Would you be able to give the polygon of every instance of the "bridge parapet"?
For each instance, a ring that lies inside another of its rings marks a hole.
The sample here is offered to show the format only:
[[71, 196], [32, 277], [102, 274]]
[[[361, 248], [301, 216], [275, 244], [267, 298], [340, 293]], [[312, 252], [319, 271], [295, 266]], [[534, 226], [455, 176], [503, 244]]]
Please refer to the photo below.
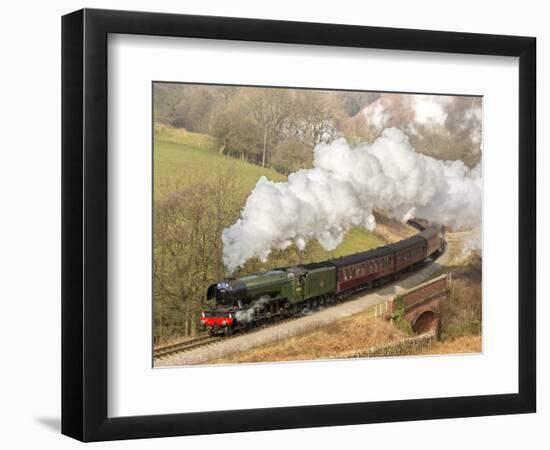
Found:
[[433, 330], [438, 331], [440, 326], [440, 302], [447, 300], [449, 295], [451, 282], [451, 273], [447, 275], [442, 275], [434, 279], [419, 285], [407, 291], [388, 300], [386, 308], [386, 318], [390, 320], [403, 319], [409, 322], [413, 330], [417, 333], [422, 333]]

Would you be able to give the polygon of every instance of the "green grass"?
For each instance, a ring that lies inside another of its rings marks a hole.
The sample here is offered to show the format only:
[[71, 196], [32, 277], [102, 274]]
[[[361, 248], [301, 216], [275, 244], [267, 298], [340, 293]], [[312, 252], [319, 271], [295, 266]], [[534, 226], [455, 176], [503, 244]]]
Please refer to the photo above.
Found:
[[339, 257], [374, 248], [385, 244], [385, 242], [375, 234], [363, 229], [355, 228], [347, 233], [342, 243], [333, 251], [324, 251], [319, 243], [314, 243], [313, 252], [313, 260], [317, 261]]
[[[212, 177], [227, 172], [238, 174], [237, 191], [227, 195], [235, 195], [242, 199], [243, 206], [251, 190], [262, 175], [273, 181], [283, 181], [287, 178], [278, 172], [239, 160], [219, 153], [217, 144], [214, 139], [206, 135], [188, 132], [182, 129], [176, 129], [165, 127], [158, 127], [155, 131], [154, 156], [154, 195], [155, 201], [160, 201], [167, 195], [184, 188], [199, 180]], [[350, 254], [383, 245], [384, 241], [376, 235], [363, 229], [353, 229], [346, 236], [342, 244], [333, 251], [325, 252], [317, 242], [312, 243], [312, 260], [318, 261]]]
[[202, 134], [187, 132], [183, 130], [166, 128], [168, 132], [156, 133], [154, 153], [155, 200], [159, 200], [165, 195], [180, 189], [198, 180], [214, 176], [221, 173], [228, 172], [238, 174], [238, 187], [240, 195], [247, 195], [262, 175], [273, 181], [284, 181], [287, 177], [272, 170], [260, 167], [219, 153], [218, 148], [213, 138]]

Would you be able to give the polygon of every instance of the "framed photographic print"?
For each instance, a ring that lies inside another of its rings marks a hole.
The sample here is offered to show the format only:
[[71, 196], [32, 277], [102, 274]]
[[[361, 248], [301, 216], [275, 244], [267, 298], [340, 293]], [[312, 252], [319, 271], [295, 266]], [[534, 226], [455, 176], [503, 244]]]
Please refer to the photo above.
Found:
[[523, 37], [86, 9], [62, 17], [62, 174], [63, 178], [62, 433], [86, 441], [216, 433], [535, 412], [536, 181], [535, 38]]

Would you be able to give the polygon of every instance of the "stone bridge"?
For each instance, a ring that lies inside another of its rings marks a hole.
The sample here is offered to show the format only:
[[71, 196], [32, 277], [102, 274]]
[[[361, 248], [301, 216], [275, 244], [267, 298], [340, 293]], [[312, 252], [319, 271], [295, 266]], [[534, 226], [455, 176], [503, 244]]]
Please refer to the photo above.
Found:
[[387, 307], [387, 318], [393, 320], [399, 318], [403, 318], [409, 322], [414, 332], [419, 333], [427, 332], [433, 330], [438, 333], [440, 326], [440, 302], [448, 299], [450, 289], [451, 274], [440, 276], [434, 279], [419, 285], [389, 300]]

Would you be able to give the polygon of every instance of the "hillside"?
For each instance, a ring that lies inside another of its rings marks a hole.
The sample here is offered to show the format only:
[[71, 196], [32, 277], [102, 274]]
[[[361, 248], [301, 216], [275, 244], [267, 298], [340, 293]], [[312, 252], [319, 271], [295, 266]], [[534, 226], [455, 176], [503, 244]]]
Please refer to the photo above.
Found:
[[[154, 194], [155, 202], [162, 201], [167, 195], [192, 184], [198, 180], [202, 180], [229, 173], [237, 174], [236, 192], [228, 193], [237, 197], [243, 207], [249, 193], [261, 176], [266, 176], [269, 180], [278, 181], [283, 181], [287, 178], [278, 172], [239, 160], [219, 153], [214, 139], [209, 136], [180, 129], [165, 127], [158, 127], [155, 133], [154, 162]], [[390, 240], [384, 238], [393, 235], [386, 233], [369, 232], [363, 229], [353, 229], [348, 234], [340, 246], [330, 252], [325, 251], [316, 243], [311, 243], [311, 260], [315, 261], [332, 258], [370, 249], [384, 244]]]
[[[235, 223], [251, 191], [261, 176], [276, 181], [284, 181], [286, 177], [273, 170], [256, 165], [219, 153], [215, 140], [206, 135], [158, 125], [155, 129], [154, 152], [154, 309], [155, 313], [154, 326], [155, 343], [159, 344], [183, 336], [195, 336], [199, 331], [199, 318], [202, 310], [207, 307], [204, 294], [208, 285], [229, 276], [222, 260], [223, 248], [221, 237], [224, 229]], [[319, 261], [370, 249], [382, 245], [386, 242], [383, 235], [361, 229], [352, 229], [340, 246], [331, 252], [324, 251], [317, 242], [310, 242], [302, 252], [293, 245], [284, 250], [274, 250], [265, 263], [254, 258], [231, 275], [237, 277], [245, 274], [308, 262]]]
[[154, 159], [154, 187], [155, 201], [161, 200], [167, 195], [194, 183], [197, 181], [229, 173], [237, 174], [238, 178], [238, 188], [240, 196], [246, 196], [262, 175], [273, 181], [284, 181], [286, 177], [276, 172], [223, 155], [218, 152], [214, 139], [206, 135], [189, 132], [183, 129], [176, 129], [165, 127], [160, 127], [155, 130]]
[[[407, 336], [411, 330], [394, 326], [380, 318], [374, 318], [372, 306], [361, 312], [296, 335], [253, 347], [243, 351], [207, 361], [208, 364], [221, 363], [225, 364], [339, 358], [364, 357], [368, 350], [381, 344], [395, 343]], [[414, 350], [403, 348], [397, 352], [393, 351], [392, 356], [478, 353], [482, 351], [481, 322], [481, 258], [472, 252], [466, 260], [448, 256], [460, 254], [462, 250], [464, 233], [449, 233], [448, 253], [439, 259], [437, 265], [431, 265], [416, 274], [420, 275], [424, 270], [426, 279], [444, 273], [452, 272], [453, 276], [450, 298], [441, 304], [441, 340], [434, 342], [432, 346], [421, 347]], [[407, 278], [401, 278], [401, 284]]]

